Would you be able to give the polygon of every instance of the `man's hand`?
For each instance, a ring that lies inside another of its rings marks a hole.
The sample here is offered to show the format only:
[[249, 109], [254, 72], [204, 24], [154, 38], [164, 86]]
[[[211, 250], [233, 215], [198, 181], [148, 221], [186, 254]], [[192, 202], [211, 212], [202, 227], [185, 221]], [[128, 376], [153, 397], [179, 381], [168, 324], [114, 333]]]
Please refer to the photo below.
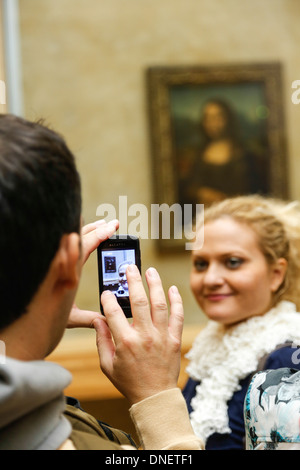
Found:
[[89, 224], [84, 226], [83, 226], [81, 234], [82, 236], [82, 265], [86, 262], [91, 253], [97, 248], [99, 244], [109, 238], [115, 233], [119, 226], [118, 220], [114, 220], [107, 223], [103, 219]]
[[[91, 253], [97, 248], [100, 243], [113, 235], [118, 228], [119, 222], [116, 220], [106, 223], [104, 220], [100, 220], [82, 227], [82, 265], [86, 262]], [[92, 328], [94, 319], [102, 316], [99, 312], [88, 311], [79, 309], [75, 304], [71, 311], [68, 322], [67, 328], [85, 327]]]
[[180, 361], [181, 339], [184, 318], [182, 300], [176, 287], [171, 287], [169, 291], [170, 315], [159, 275], [154, 268], [147, 269], [146, 278], [149, 289], [149, 304], [142, 282], [140, 274], [135, 265], [130, 265], [127, 270], [127, 275], [133, 320], [130, 324], [120, 308], [113, 293], [109, 292], [103, 292], [101, 299], [105, 314], [105, 320], [98, 318], [93, 321], [97, 334], [97, 343], [100, 359], [101, 369], [124, 396], [133, 404], [159, 392], [176, 387], [180, 368]]

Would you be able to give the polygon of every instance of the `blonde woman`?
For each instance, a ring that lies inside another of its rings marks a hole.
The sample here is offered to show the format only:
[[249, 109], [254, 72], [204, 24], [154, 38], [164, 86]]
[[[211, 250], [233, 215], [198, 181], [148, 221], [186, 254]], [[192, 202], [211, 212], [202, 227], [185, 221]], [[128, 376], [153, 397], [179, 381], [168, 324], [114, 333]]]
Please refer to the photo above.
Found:
[[300, 209], [297, 203], [286, 203], [254, 195], [231, 198], [215, 204], [204, 211], [204, 244], [192, 252], [192, 269], [190, 279], [191, 288], [200, 307], [210, 321], [197, 337], [188, 355], [190, 362], [187, 370], [190, 377], [183, 392], [189, 409], [191, 422], [195, 432], [206, 443], [206, 450], [245, 449], [245, 431], [243, 415], [244, 399], [253, 374], [260, 368], [275, 369], [282, 367], [299, 367], [295, 359], [295, 344], [300, 344], [300, 316], [298, 312], [299, 286], [299, 256], [297, 245], [300, 238]]

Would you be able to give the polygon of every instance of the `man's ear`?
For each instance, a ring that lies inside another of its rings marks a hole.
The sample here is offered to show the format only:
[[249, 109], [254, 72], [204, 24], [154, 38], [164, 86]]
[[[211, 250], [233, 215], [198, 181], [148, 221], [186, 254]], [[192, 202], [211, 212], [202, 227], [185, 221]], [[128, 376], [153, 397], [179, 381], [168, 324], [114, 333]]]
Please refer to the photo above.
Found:
[[74, 232], [72, 233], [63, 235], [61, 239], [59, 247], [52, 263], [52, 273], [56, 279], [55, 284], [58, 285], [72, 289], [76, 288], [79, 282], [81, 271], [81, 242], [80, 235]]
[[287, 259], [283, 258], [279, 258], [276, 262], [272, 267], [271, 280], [271, 292], [276, 293], [279, 288], [282, 284], [285, 278], [286, 273], [288, 265]]

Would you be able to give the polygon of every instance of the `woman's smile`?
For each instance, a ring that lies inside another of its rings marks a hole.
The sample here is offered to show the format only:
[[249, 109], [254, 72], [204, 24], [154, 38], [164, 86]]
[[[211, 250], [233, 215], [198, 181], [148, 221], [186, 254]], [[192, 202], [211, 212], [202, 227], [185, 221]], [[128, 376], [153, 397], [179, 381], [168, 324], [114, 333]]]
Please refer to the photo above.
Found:
[[233, 295], [234, 294], [227, 293], [229, 294], [223, 293], [210, 293], [208, 294], [204, 294], [204, 297], [210, 301], [213, 302], [218, 302], [228, 298], [229, 297]]

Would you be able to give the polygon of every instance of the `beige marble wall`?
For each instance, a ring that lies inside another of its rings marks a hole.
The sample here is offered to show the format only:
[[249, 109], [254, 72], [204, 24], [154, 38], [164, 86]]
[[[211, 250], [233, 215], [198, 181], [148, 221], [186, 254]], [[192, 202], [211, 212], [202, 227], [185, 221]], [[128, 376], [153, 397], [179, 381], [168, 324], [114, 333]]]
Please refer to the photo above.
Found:
[[[249, 61], [269, 61], [278, 60], [284, 65], [284, 98], [290, 161], [290, 184], [292, 197], [300, 199], [300, 187], [297, 180], [300, 170], [298, 127], [300, 123], [300, 107], [291, 103], [291, 82], [300, 78], [300, 31], [299, 26], [300, 4], [293, 0], [163, 0], [20, 0], [21, 47], [25, 112], [27, 118], [34, 119], [42, 116], [63, 133], [76, 155], [83, 182], [84, 218], [87, 223], [95, 219], [97, 206], [105, 201], [118, 206], [118, 195], [127, 195], [129, 204], [139, 202], [150, 206], [152, 199], [151, 165], [149, 147], [144, 70], [151, 65], [235, 63]], [[185, 302], [187, 323], [204, 321], [189, 291], [189, 254], [159, 257], [151, 240], [142, 240], [143, 268], [153, 265], [158, 267], [166, 288], [174, 283], [179, 286]], [[78, 295], [79, 305], [94, 309], [98, 307], [96, 259], [94, 255], [87, 264]]]

